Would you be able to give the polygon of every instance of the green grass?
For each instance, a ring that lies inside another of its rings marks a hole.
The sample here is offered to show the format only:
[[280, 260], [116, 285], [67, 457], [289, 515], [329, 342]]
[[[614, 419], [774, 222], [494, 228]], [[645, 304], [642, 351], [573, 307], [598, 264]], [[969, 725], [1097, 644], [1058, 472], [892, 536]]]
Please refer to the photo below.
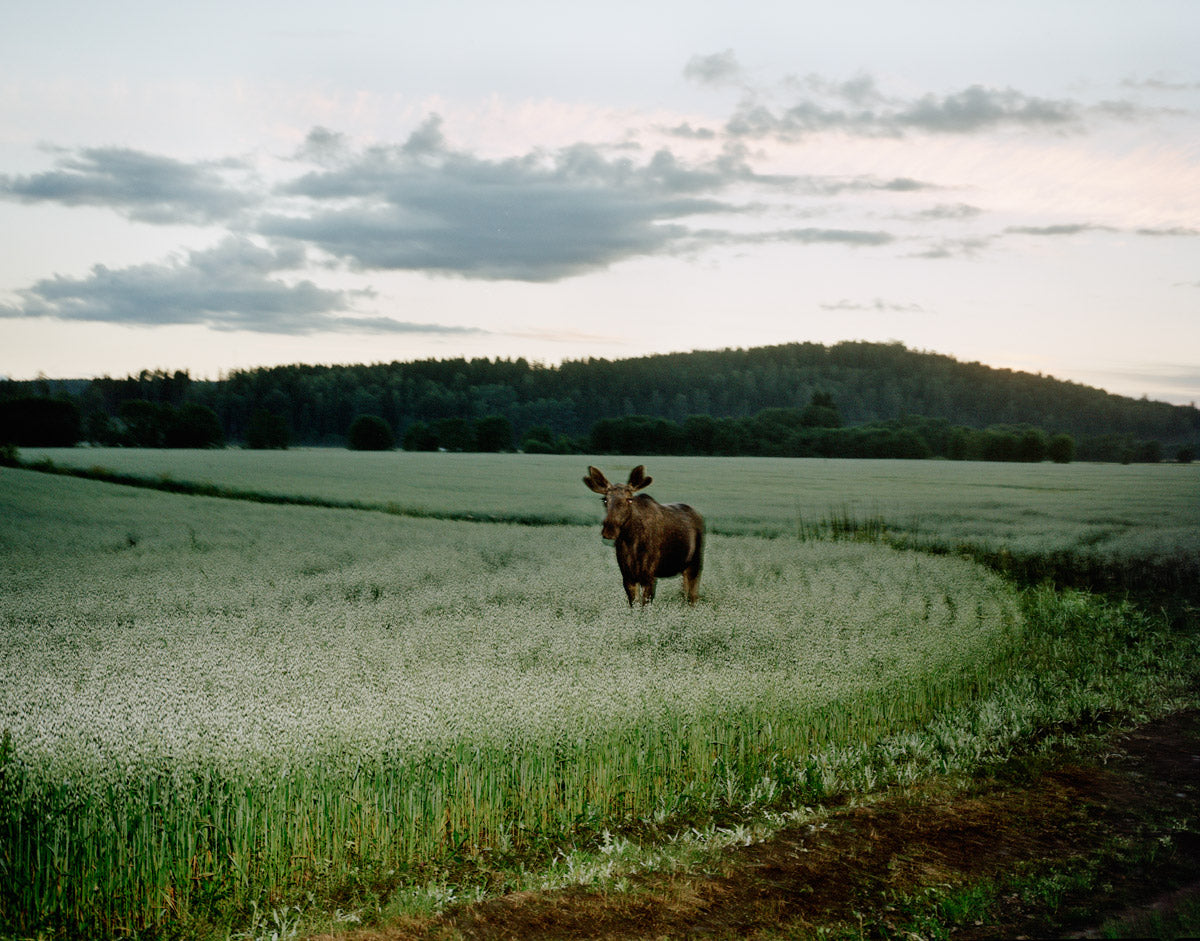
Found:
[[[614, 864], [612, 833], [660, 839], [994, 760], [1099, 718], [1164, 707], [1195, 682], [1196, 647], [1130, 606], [1043, 587], [1024, 593], [958, 555], [962, 546], [997, 569], [1031, 579], [1103, 565], [1124, 573], [1152, 558], [1195, 564], [1195, 476], [1189, 468], [1045, 467], [744, 459], [659, 459], [650, 467], [660, 499], [687, 499], [706, 513], [712, 530], [699, 607], [689, 610], [666, 584], [651, 610], [628, 611], [578, 458], [301, 452], [80, 452], [54, 452], [52, 470], [80, 457], [162, 489], [240, 497], [185, 496], [16, 470], [0, 470], [0, 644], [8, 655], [0, 666], [0, 867], [13, 876], [0, 891], [0, 924], [12, 930], [114, 933], [218, 921], [269, 927], [268, 911], [294, 923], [309, 896], [384, 912], [478, 889], [482, 882], [517, 885], [529, 866], [543, 884]], [[941, 555], [891, 549], [884, 542], [934, 547]], [[489, 516], [544, 525], [464, 522]], [[379, 514], [303, 504], [383, 508]], [[599, 459], [613, 477], [629, 468]], [[490, 860], [514, 860], [501, 877]]]
[[[1034, 556], [1066, 551], [1078, 556], [1136, 558], [1200, 554], [1200, 465], [1005, 464], [937, 461], [882, 461], [655, 457], [646, 465], [655, 482], [650, 492], [665, 502], [685, 500], [701, 510], [715, 533], [794, 536], [808, 528], [834, 525], [837, 519], [886, 521], [889, 534], [920, 545], [971, 546]], [[23, 450], [20, 457], [29, 464], [47, 458], [57, 467], [92, 469], [180, 486], [187, 484], [259, 497], [350, 504], [413, 515], [523, 522], [590, 523], [597, 519], [595, 498], [580, 483], [588, 463], [597, 464], [613, 479], [624, 476], [637, 460], [626, 457], [449, 454], [302, 449], [274, 452], [227, 450], [192, 451], [78, 448]]]
[[266, 893], [393, 877], [478, 852], [543, 852], [556, 842], [646, 820], [675, 825], [827, 788], [819, 755], [915, 726], [994, 683], [1021, 631], [1016, 594], [996, 576], [963, 559], [898, 552], [882, 546], [714, 536], [697, 608], [666, 591], [649, 611], [626, 608], [612, 555], [589, 526], [532, 529], [179, 496], [9, 470], [0, 481], [0, 643], [8, 653], [0, 670], [0, 712], [9, 743], [4, 766], [12, 873], [4, 920], [25, 930], [59, 924], [105, 933], [152, 927], [207, 906], [244, 906]]

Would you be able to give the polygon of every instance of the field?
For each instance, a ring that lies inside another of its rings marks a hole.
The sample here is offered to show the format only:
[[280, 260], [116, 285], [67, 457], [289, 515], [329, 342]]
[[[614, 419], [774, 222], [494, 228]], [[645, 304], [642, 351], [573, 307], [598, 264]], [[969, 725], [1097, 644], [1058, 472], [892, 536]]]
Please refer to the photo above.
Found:
[[[655, 457], [649, 468], [666, 500], [684, 498], [705, 510], [710, 529], [723, 534], [794, 535], [839, 516], [859, 521], [883, 520], [894, 534], [917, 542], [1034, 554], [1067, 552], [1105, 557], [1169, 558], [1200, 553], [1200, 465], [1003, 464], [964, 462]], [[59, 466], [102, 469], [157, 480], [200, 483], [238, 492], [348, 502], [406, 514], [532, 522], [590, 524], [596, 520], [595, 500], [579, 483], [589, 462], [599, 463], [613, 480], [637, 463], [625, 458], [538, 455], [472, 455], [394, 452], [366, 453], [324, 448], [261, 452], [236, 450], [192, 451], [82, 448], [78, 449], [30, 449], [21, 453], [26, 461], [48, 460]]]
[[[1087, 600], [1022, 599], [1015, 585], [958, 554], [901, 551], [860, 530], [871, 519], [904, 540], [1128, 557], [1195, 558], [1200, 477], [1192, 467], [1007, 467], [879, 462], [655, 459], [653, 493], [703, 508], [713, 531], [698, 606], [689, 609], [668, 582], [650, 610], [627, 609], [611, 553], [598, 538], [599, 504], [579, 480], [588, 460], [513, 455], [79, 451], [21, 455], [171, 482], [190, 481], [231, 493], [305, 497], [384, 510], [279, 505], [174, 494], [23, 470], [0, 469], [0, 832], [7, 880], [0, 931], [164, 932], [211, 917], [234, 923], [262, 905], [308, 893], [336, 899], [420, 891], [481, 856], [546, 862], [571, 847], [646, 826], [676, 833], [715, 819], [789, 808], [875, 775], [863, 751], [889, 742], [889, 775], [949, 760], [950, 746], [906, 737], [1011, 685], [1017, 661], [1033, 648], [1038, 605], [1083, 624], [1096, 613]], [[1111, 692], [1081, 685], [1073, 708], [1107, 709]], [[971, 723], [1018, 736], [1021, 724], [980, 710]], [[596, 459], [614, 478], [627, 468]]]

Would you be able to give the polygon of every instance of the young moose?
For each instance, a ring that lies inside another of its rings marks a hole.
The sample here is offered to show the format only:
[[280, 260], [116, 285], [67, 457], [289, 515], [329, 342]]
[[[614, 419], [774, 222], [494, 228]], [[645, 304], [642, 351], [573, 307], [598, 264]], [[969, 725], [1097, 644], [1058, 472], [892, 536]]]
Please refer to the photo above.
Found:
[[602, 538], [615, 541], [615, 551], [629, 605], [633, 605], [639, 586], [643, 606], [654, 599], [656, 579], [682, 574], [684, 591], [690, 605], [695, 603], [703, 558], [704, 520], [694, 509], [684, 504], [662, 505], [647, 494], [634, 494], [651, 484], [652, 478], [645, 475], [644, 466], [640, 465], [632, 469], [627, 484], [611, 484], [599, 469], [590, 465], [584, 482], [588, 488], [602, 496], [607, 511], [602, 526]]

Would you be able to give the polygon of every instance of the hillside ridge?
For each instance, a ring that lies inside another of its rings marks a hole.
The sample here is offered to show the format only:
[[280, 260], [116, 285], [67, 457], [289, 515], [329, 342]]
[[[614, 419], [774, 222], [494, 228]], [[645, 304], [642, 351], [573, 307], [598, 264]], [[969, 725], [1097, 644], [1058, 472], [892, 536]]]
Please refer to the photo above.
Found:
[[450, 359], [339, 365], [285, 365], [232, 371], [216, 380], [192, 379], [187, 372], [146, 371], [121, 379], [7, 381], [0, 384], [0, 400], [33, 394], [67, 397], [78, 403], [83, 414], [117, 416], [124, 402], [139, 400], [178, 407], [193, 402], [213, 409], [231, 440], [243, 440], [255, 412], [266, 412], [285, 421], [296, 444], [340, 443], [357, 414], [379, 415], [391, 425], [399, 440], [413, 423], [504, 416], [519, 438], [530, 428], [544, 428], [554, 435], [585, 437], [598, 420], [641, 414], [681, 422], [694, 415], [740, 419], [769, 408], [805, 408], [817, 393], [832, 397], [846, 426], [923, 416], [974, 429], [1000, 425], [1028, 425], [1081, 437], [1116, 435], [1174, 445], [1200, 443], [1200, 409], [1123, 396], [1067, 380], [958, 360], [946, 354], [910, 349], [903, 344], [847, 341], [828, 346], [809, 343], [658, 354], [622, 359], [579, 359], [552, 366], [521, 359]]

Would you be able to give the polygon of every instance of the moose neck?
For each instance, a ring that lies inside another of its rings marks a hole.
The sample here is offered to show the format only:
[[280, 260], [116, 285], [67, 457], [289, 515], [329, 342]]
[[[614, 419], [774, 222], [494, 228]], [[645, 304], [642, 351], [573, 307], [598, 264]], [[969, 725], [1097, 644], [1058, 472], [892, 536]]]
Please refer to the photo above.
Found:
[[631, 499], [631, 508], [628, 520], [622, 528], [619, 539], [626, 541], [638, 540], [647, 530], [651, 528], [660, 508], [659, 504], [651, 496], [644, 494], [640, 494]]

